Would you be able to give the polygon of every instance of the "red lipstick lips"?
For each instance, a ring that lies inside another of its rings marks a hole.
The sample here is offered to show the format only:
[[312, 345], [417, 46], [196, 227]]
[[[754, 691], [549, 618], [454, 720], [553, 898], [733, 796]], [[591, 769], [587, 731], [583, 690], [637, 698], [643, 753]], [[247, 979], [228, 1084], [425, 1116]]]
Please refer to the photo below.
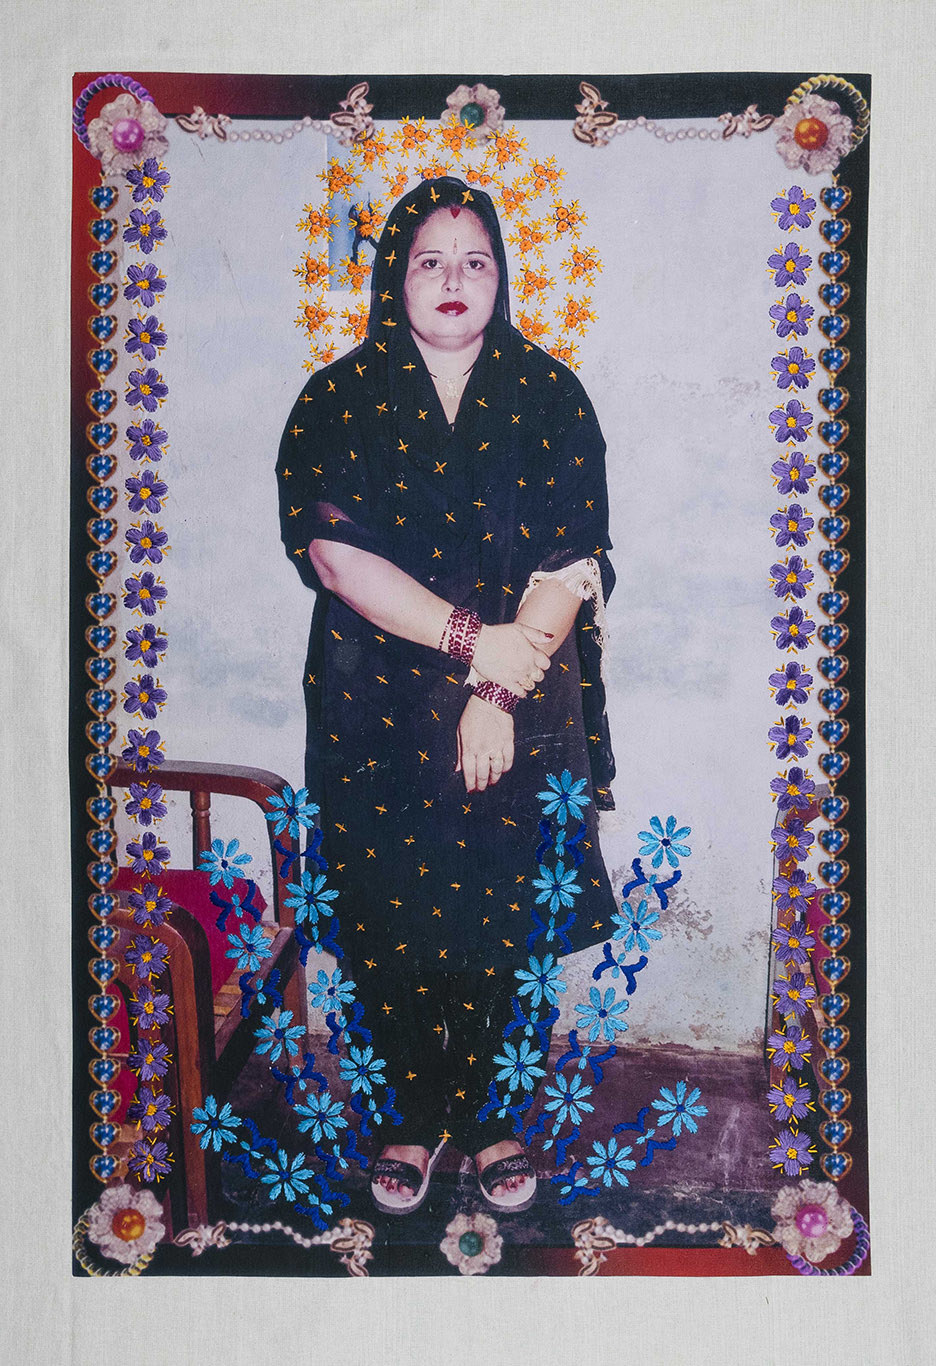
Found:
[[457, 316], [468, 310], [467, 306], [463, 303], [457, 300], [453, 300], [445, 303], [437, 307], [436, 311], [446, 314], [450, 314]]

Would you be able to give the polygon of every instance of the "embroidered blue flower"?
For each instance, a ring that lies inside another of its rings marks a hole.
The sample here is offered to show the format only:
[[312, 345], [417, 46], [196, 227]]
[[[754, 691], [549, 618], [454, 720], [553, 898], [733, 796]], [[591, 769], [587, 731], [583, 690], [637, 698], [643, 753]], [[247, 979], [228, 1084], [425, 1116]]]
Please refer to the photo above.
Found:
[[659, 1124], [671, 1124], [673, 1134], [678, 1136], [684, 1126], [690, 1133], [696, 1133], [698, 1128], [694, 1118], [708, 1114], [707, 1106], [697, 1104], [700, 1094], [699, 1088], [695, 1088], [687, 1094], [688, 1083], [684, 1079], [676, 1083], [675, 1091], [665, 1087], [660, 1088], [660, 1099], [652, 1101], [653, 1108], [661, 1112], [658, 1118]]
[[235, 878], [243, 876], [242, 868], [253, 860], [248, 853], [239, 854], [239, 841], [235, 839], [230, 841], [226, 847], [221, 839], [213, 839], [210, 850], [203, 851], [200, 856], [199, 870], [209, 873], [210, 882], [213, 887], [221, 881], [226, 889], [232, 889]]
[[568, 1121], [575, 1125], [581, 1123], [583, 1112], [594, 1112], [594, 1105], [584, 1098], [592, 1093], [593, 1088], [585, 1084], [581, 1075], [576, 1071], [569, 1080], [561, 1072], [556, 1075], [555, 1086], [545, 1086], [545, 1094], [552, 1098], [546, 1102], [545, 1109], [556, 1114], [556, 1130]]
[[385, 1077], [383, 1073], [386, 1063], [384, 1059], [374, 1057], [374, 1048], [369, 1045], [363, 1048], [349, 1047], [349, 1057], [341, 1060], [339, 1068], [342, 1079], [350, 1082], [352, 1092], [359, 1092], [370, 1097], [375, 1086], [386, 1085]]
[[579, 1017], [576, 1027], [581, 1030], [588, 1029], [588, 1037], [592, 1043], [600, 1038], [613, 1043], [616, 1032], [624, 1032], [628, 1027], [620, 1017], [630, 1008], [627, 1000], [616, 1001], [616, 990], [612, 987], [607, 988], [603, 996], [597, 987], [592, 987], [589, 992], [590, 1004], [579, 1003], [576, 1007]]
[[677, 829], [675, 816], [670, 815], [667, 819], [664, 827], [659, 817], [653, 816], [650, 820], [650, 831], [639, 831], [638, 838], [645, 842], [640, 850], [641, 857], [652, 856], [652, 867], [660, 868], [665, 857], [670, 867], [675, 868], [679, 867], [679, 857], [685, 858], [690, 856], [692, 850], [682, 842], [691, 832], [691, 827], [681, 827]]
[[356, 983], [352, 981], [343, 981], [340, 968], [336, 968], [330, 978], [325, 970], [319, 969], [315, 983], [310, 983], [308, 989], [312, 997], [312, 1006], [327, 1012], [334, 1011], [341, 1013], [344, 1006], [350, 1004], [354, 999]]
[[583, 778], [573, 781], [570, 771], [566, 768], [559, 779], [551, 774], [546, 775], [547, 789], [537, 794], [538, 799], [544, 802], [543, 811], [546, 816], [556, 813], [559, 824], [565, 826], [568, 815], [575, 819], [582, 819], [584, 808], [592, 801], [584, 792], [588, 782]]
[[193, 1134], [200, 1135], [199, 1142], [201, 1149], [207, 1149], [210, 1145], [215, 1152], [219, 1152], [224, 1144], [233, 1142], [236, 1136], [236, 1130], [242, 1122], [233, 1112], [230, 1103], [225, 1103], [219, 1110], [216, 1098], [212, 1095], [207, 1095], [203, 1107], [195, 1107], [192, 1112], [193, 1121], [190, 1127]]
[[517, 969], [514, 976], [522, 983], [518, 991], [519, 996], [530, 995], [532, 1008], [538, 1007], [544, 999], [550, 1005], [558, 1005], [558, 995], [566, 992], [567, 988], [566, 984], [562, 979], [562, 968], [556, 961], [553, 955], [549, 954], [541, 962], [531, 956], [529, 960], [529, 971]]
[[295, 895], [286, 899], [286, 905], [294, 908], [297, 920], [302, 923], [308, 920], [315, 924], [320, 916], [327, 916], [331, 914], [329, 903], [337, 898], [339, 894], [335, 889], [325, 890], [326, 875], [321, 873], [302, 872], [300, 884], [292, 883], [287, 885], [287, 889]]
[[318, 805], [308, 801], [308, 790], [304, 787], [294, 793], [292, 788], [286, 785], [281, 796], [275, 795], [268, 798], [267, 803], [272, 809], [265, 813], [266, 820], [273, 823], [274, 834], [278, 835], [287, 830], [291, 838], [299, 838], [301, 828], [311, 828], [320, 809]]
[[561, 906], [573, 906], [575, 896], [581, 891], [580, 885], [575, 882], [576, 872], [574, 867], [566, 871], [563, 861], [558, 859], [553, 873], [542, 864], [539, 869], [541, 877], [533, 882], [534, 887], [541, 889], [536, 898], [536, 904], [549, 903], [550, 911], [556, 911]]
[[541, 1053], [533, 1048], [529, 1040], [523, 1039], [517, 1047], [506, 1042], [503, 1053], [494, 1057], [493, 1062], [501, 1069], [496, 1073], [497, 1080], [507, 1080], [511, 1091], [520, 1087], [526, 1091], [533, 1091], [537, 1078], [545, 1077], [545, 1070], [538, 1065], [542, 1057]]
[[296, 1104], [295, 1112], [303, 1117], [300, 1121], [298, 1127], [301, 1132], [311, 1132], [312, 1140], [317, 1143], [325, 1139], [335, 1139], [340, 1129], [347, 1127], [347, 1120], [342, 1113], [342, 1103], [332, 1098], [328, 1090], [321, 1093], [308, 1096], [305, 1104]]
[[269, 1198], [273, 1201], [282, 1195], [289, 1200], [295, 1200], [300, 1195], [308, 1194], [308, 1182], [314, 1175], [314, 1170], [303, 1165], [306, 1160], [305, 1154], [299, 1153], [290, 1161], [284, 1150], [279, 1150], [275, 1155], [264, 1159], [268, 1172], [260, 1177], [261, 1182], [269, 1187]]
[[610, 1188], [614, 1182], [626, 1187], [629, 1183], [626, 1172], [635, 1168], [636, 1162], [628, 1157], [632, 1150], [630, 1146], [619, 1147], [616, 1137], [611, 1136], [606, 1145], [597, 1141], [593, 1143], [593, 1155], [589, 1155], [586, 1160], [591, 1170], [590, 1179], [600, 1179], [603, 1185]]
[[264, 959], [270, 956], [270, 946], [259, 925], [241, 925], [235, 934], [228, 935], [228, 941], [231, 946], [226, 952], [226, 957], [236, 959], [238, 970], [255, 971]]
[[267, 1054], [271, 1063], [276, 1061], [282, 1054], [284, 1047], [290, 1056], [298, 1052], [301, 1040], [305, 1037], [305, 1028], [301, 1025], [292, 1026], [293, 1012], [289, 1010], [280, 1010], [276, 1019], [271, 1015], [263, 1017], [261, 1027], [255, 1030], [255, 1035], [260, 1041], [255, 1049], [258, 1054]]
[[622, 903], [623, 915], [615, 913], [612, 917], [613, 922], [619, 927], [614, 934], [613, 939], [624, 939], [624, 953], [630, 953], [636, 945], [643, 953], [649, 950], [651, 940], [661, 940], [662, 933], [651, 927], [660, 919], [659, 914], [650, 910], [646, 900], [641, 900], [635, 913], [627, 900]]

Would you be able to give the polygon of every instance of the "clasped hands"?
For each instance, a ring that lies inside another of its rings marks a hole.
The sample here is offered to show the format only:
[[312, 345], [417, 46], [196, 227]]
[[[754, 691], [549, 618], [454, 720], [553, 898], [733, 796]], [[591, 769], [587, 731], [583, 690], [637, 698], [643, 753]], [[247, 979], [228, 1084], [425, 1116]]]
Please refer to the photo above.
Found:
[[[455, 771], [463, 774], [466, 791], [481, 791], [498, 782], [501, 776], [512, 767], [514, 756], [514, 718], [496, 706], [472, 694], [468, 699], [457, 728], [457, 759]], [[551, 638], [550, 634], [521, 622], [481, 627], [474, 652], [473, 666], [479, 675], [523, 697], [542, 680], [551, 661], [544, 647]]]

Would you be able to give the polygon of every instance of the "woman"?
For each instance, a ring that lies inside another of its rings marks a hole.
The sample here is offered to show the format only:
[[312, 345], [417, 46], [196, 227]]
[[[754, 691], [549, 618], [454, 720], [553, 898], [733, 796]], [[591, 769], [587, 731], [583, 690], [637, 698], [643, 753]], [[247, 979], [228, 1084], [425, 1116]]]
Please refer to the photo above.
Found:
[[608, 808], [613, 769], [600, 672], [602, 606], [611, 588], [603, 439], [588, 398], [573, 374], [510, 327], [506, 255], [490, 197], [450, 177], [424, 182], [395, 205], [378, 244], [366, 343], [309, 379], [286, 424], [277, 465], [284, 545], [306, 582], [317, 590], [307, 669], [307, 784], [321, 804], [327, 852], [340, 890], [341, 941], [404, 1121], [374, 1167], [373, 1199], [388, 1213], [414, 1210], [425, 1196], [432, 1165], [448, 1136], [475, 1159], [483, 1194], [497, 1208], [523, 1208], [534, 1198], [535, 1174], [505, 1119], [478, 1120], [512, 1014], [513, 970], [526, 967], [538, 923], [532, 916], [541, 809], [537, 799], [550, 774], [585, 779], [580, 905], [559, 939], [550, 928], [536, 951], [568, 952], [602, 939], [615, 906], [597, 841], [596, 806]]

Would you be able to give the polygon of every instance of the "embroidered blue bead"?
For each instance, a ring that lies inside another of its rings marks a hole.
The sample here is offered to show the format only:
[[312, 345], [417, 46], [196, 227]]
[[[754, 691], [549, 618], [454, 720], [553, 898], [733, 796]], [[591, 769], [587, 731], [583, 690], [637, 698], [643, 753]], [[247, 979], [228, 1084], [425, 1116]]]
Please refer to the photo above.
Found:
[[851, 200], [851, 190], [844, 186], [834, 185], [825, 187], [820, 192], [820, 201], [827, 210], [834, 214], [840, 212]]
[[848, 518], [836, 516], [819, 519], [819, 529], [822, 535], [828, 540], [835, 543], [842, 539], [849, 532], [850, 526]]
[[826, 411], [833, 415], [839, 412], [848, 403], [849, 395], [847, 390], [838, 386], [821, 389], [818, 394], [819, 403]]
[[87, 400], [90, 408], [97, 414], [103, 417], [112, 411], [117, 401], [117, 394], [113, 391], [102, 389], [98, 389], [89, 393]]
[[836, 984], [847, 976], [850, 970], [850, 963], [848, 959], [841, 956], [835, 956], [822, 959], [820, 966], [822, 973], [830, 983]]
[[819, 864], [818, 872], [821, 879], [831, 886], [837, 886], [848, 877], [849, 865], [845, 860], [836, 859]]
[[839, 891], [824, 892], [820, 897], [820, 907], [823, 912], [832, 919], [836, 919], [842, 915], [848, 910], [850, 903], [850, 898], [847, 893]]
[[97, 307], [103, 309], [109, 308], [118, 295], [117, 286], [110, 282], [98, 281], [89, 288], [89, 296], [92, 303]]
[[90, 254], [89, 261], [92, 271], [97, 275], [103, 278], [110, 274], [114, 269], [117, 263], [117, 256], [115, 252], [108, 250], [101, 250]]
[[823, 797], [819, 804], [820, 812], [824, 819], [834, 824], [843, 818], [849, 809], [849, 803], [845, 797], [838, 795]]
[[837, 750], [819, 755], [818, 763], [821, 770], [827, 777], [834, 781], [840, 778], [848, 768], [850, 761], [849, 756], [841, 751]]
[[[826, 615], [834, 619], [839, 616], [847, 609], [849, 600], [847, 594], [838, 590], [831, 590], [819, 594], [817, 599], [820, 610]], [[822, 641], [829, 648], [828, 642]]]
[[821, 689], [818, 694], [818, 700], [823, 709], [835, 715], [842, 711], [849, 703], [849, 694], [847, 689], [836, 687], [835, 688]]
[[102, 344], [110, 340], [117, 328], [117, 320], [114, 315], [106, 314], [98, 314], [89, 320], [88, 327], [93, 337]]
[[848, 832], [841, 828], [837, 827], [820, 831], [818, 837], [819, 844], [824, 851], [835, 858], [844, 850], [849, 841]]
[[830, 1052], [837, 1052], [847, 1044], [849, 1037], [848, 1029], [840, 1025], [825, 1026], [820, 1032], [820, 1040], [824, 1048]]
[[835, 281], [822, 284], [818, 292], [821, 300], [828, 308], [835, 310], [841, 308], [848, 300], [850, 293], [850, 288], [847, 284]]
[[830, 548], [821, 550], [817, 558], [820, 565], [831, 578], [836, 578], [844, 571], [850, 560], [849, 552], [843, 548]]
[[96, 577], [103, 579], [113, 572], [117, 564], [117, 554], [112, 551], [97, 551], [88, 555], [86, 563]]
[[[118, 191], [115, 186], [107, 184], [94, 186], [90, 192], [90, 199], [93, 206], [100, 212], [106, 213], [113, 205], [117, 201]], [[831, 205], [826, 206], [831, 210]]]
[[818, 669], [825, 679], [832, 683], [840, 681], [846, 674], [849, 666], [849, 662], [846, 656], [822, 656], [817, 662]]
[[100, 245], [107, 245], [116, 234], [118, 226], [115, 220], [108, 218], [100, 218], [92, 221], [89, 227], [90, 234]]
[[838, 246], [846, 239], [850, 231], [850, 223], [846, 220], [837, 218], [822, 221], [819, 225], [819, 231], [826, 242], [832, 246]]
[[849, 329], [850, 321], [846, 316], [834, 314], [828, 314], [820, 317], [818, 324], [820, 330], [827, 339], [834, 342], [840, 341], [845, 336]]
[[818, 259], [820, 268], [827, 274], [835, 278], [847, 271], [850, 264], [850, 257], [847, 252], [835, 250], [821, 253]]
[[849, 426], [842, 418], [819, 422], [817, 429], [820, 439], [830, 446], [838, 446], [847, 438], [849, 431]]

